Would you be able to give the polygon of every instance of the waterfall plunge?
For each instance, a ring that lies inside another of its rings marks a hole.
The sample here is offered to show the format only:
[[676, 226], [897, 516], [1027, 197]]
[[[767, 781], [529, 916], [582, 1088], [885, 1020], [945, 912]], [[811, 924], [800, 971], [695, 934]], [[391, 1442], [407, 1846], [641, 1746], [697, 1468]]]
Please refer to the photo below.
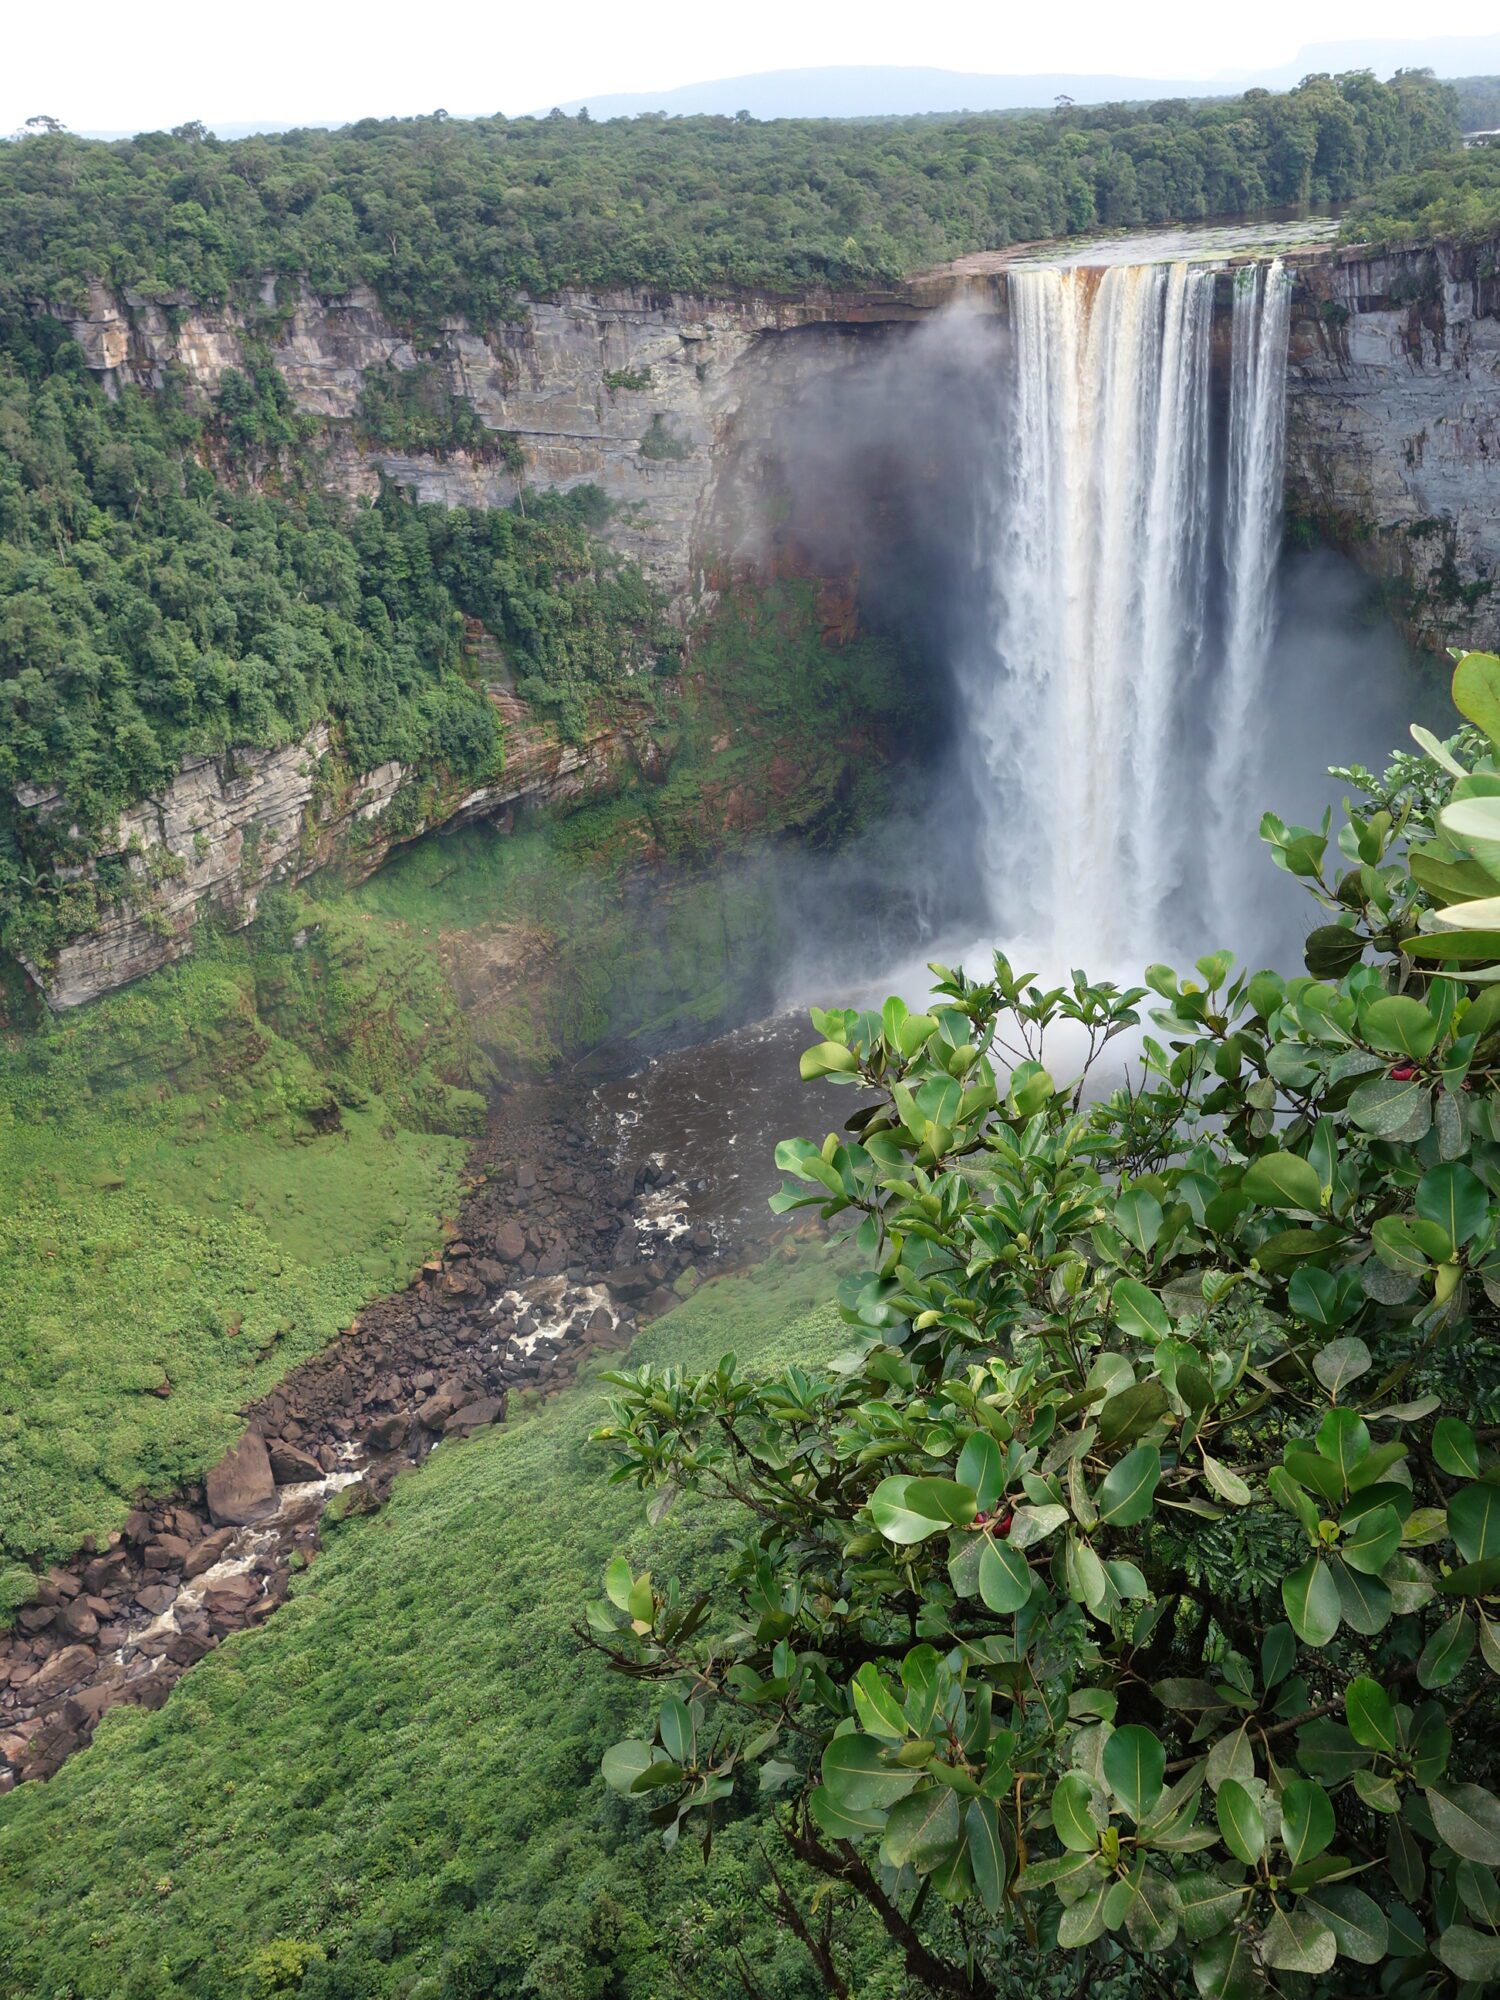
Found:
[[1191, 936], [1224, 905], [1258, 782], [1256, 710], [1272, 633], [1272, 599], [1280, 526], [1288, 284], [1279, 260], [1235, 274], [1227, 438], [1215, 438], [1210, 373], [1215, 268], [1193, 263], [1015, 270], [1010, 273], [1013, 391], [1005, 441], [990, 474], [993, 647], [962, 674], [982, 815], [983, 869], [997, 889], [996, 930], [1058, 966], [1135, 967]]

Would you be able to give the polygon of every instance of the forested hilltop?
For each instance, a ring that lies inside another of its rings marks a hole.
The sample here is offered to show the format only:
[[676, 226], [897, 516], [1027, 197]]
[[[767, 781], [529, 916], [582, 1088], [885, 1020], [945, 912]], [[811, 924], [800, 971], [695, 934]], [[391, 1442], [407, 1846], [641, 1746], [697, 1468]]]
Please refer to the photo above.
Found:
[[580, 118], [364, 121], [341, 131], [307, 130], [222, 143], [194, 125], [112, 144], [50, 133], [0, 145], [0, 312], [80, 302], [90, 280], [204, 304], [274, 272], [331, 293], [368, 282], [390, 310], [417, 322], [456, 313], [487, 323], [517, 300], [568, 285], [796, 289], [891, 281], [921, 265], [1030, 238], [1348, 197], [1457, 143], [1456, 97], [1425, 72], [1403, 72], [1387, 84], [1364, 72], [1311, 78], [1287, 94], [1252, 90], [1239, 99], [1040, 112], [1021, 116], [856, 122], [646, 118], [595, 124]]

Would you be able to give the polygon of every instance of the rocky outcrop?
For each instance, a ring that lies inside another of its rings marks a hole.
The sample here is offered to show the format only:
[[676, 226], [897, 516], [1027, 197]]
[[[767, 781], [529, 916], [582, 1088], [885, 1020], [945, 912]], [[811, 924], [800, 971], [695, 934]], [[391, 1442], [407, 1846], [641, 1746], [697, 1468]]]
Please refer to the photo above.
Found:
[[1415, 643], [1427, 650], [1500, 643], [1500, 245], [1370, 254], [1355, 250], [1327, 252], [1298, 264], [1289, 363], [1287, 466], [1289, 508], [1342, 546], [1385, 584], [1388, 604]]
[[[373, 496], [386, 479], [431, 502], [485, 506], [509, 504], [522, 489], [560, 490], [595, 483], [617, 507], [608, 535], [684, 607], [698, 564], [718, 455], [749, 394], [764, 392], [764, 370], [744, 364], [780, 335], [810, 326], [844, 329], [923, 318], [950, 294], [937, 277], [884, 297], [817, 293], [795, 300], [754, 295], [714, 299], [633, 290], [595, 294], [572, 291], [529, 303], [515, 319], [482, 333], [457, 320], [435, 329], [418, 348], [367, 289], [328, 299], [301, 287], [289, 304], [279, 306], [273, 280], [263, 288], [260, 314], [241, 305], [211, 312], [187, 300], [160, 302], [92, 287], [86, 312], [70, 323], [88, 364], [109, 383], [159, 383], [171, 366], [212, 395], [227, 368], [244, 366], [248, 339], [267, 347], [299, 410], [328, 420], [324, 480], [350, 495]], [[363, 435], [357, 422], [362, 384], [374, 371], [433, 367], [490, 431], [520, 447], [521, 470], [482, 450], [415, 456], [387, 450]], [[827, 345], [786, 344], [779, 390], [790, 399], [802, 370], [828, 364]]]
[[[127, 810], [80, 872], [96, 874], [104, 863], [122, 862], [131, 877], [130, 895], [110, 904], [95, 929], [63, 946], [48, 965], [28, 963], [27, 970], [53, 1009], [73, 1008], [181, 958], [191, 950], [195, 927], [207, 914], [235, 928], [252, 922], [267, 885], [298, 880], [336, 861], [358, 876], [373, 872], [395, 845], [437, 825], [503, 815], [519, 805], [562, 806], [612, 790], [626, 769], [653, 764], [656, 749], [643, 720], [625, 720], [595, 729], [578, 743], [563, 741], [506, 689], [491, 692], [503, 726], [504, 764], [500, 777], [470, 789], [434, 786], [421, 794], [421, 810], [393, 820], [387, 814], [410, 773], [394, 761], [353, 779], [338, 763], [327, 728], [319, 724], [302, 741], [275, 751], [232, 749], [221, 756], [189, 759], [164, 793]], [[67, 828], [67, 800], [48, 788], [20, 787], [15, 797], [22, 810]]]

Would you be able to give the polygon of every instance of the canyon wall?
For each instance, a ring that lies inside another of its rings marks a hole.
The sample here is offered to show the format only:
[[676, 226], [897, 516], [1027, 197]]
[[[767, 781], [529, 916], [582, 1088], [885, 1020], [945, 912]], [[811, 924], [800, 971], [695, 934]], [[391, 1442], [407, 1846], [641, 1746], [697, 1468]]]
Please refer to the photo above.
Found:
[[[216, 311], [95, 290], [70, 329], [106, 386], [158, 384], [175, 367], [208, 395], [252, 354], [268, 354], [300, 411], [323, 418], [318, 474], [331, 489], [373, 498], [386, 480], [441, 504], [506, 505], [530, 491], [597, 484], [615, 505], [608, 533], [662, 588], [684, 626], [713, 606], [716, 573], [741, 550], [725, 493], [742, 493], [779, 422], [818, 377], [851, 369], [959, 296], [985, 312], [1006, 312], [1004, 259], [930, 274], [887, 296], [707, 299], [634, 291], [595, 295], [567, 291], [482, 334], [458, 321], [431, 331], [419, 349], [367, 291], [332, 299], [265, 284], [258, 304]], [[1421, 647], [1500, 642], [1500, 281], [1495, 248], [1376, 256], [1332, 249], [1297, 252], [1288, 374], [1288, 501], [1292, 517], [1344, 547], [1384, 584], [1392, 613]], [[428, 786], [419, 813], [389, 811], [408, 774], [394, 764], [356, 778], [341, 767], [324, 731], [281, 751], [190, 761], [166, 794], [129, 811], [98, 857], [124, 855], [135, 888], [93, 935], [66, 946], [53, 966], [28, 968], [53, 1007], [76, 1005], [182, 955], [201, 911], [248, 923], [268, 882], [299, 878], [337, 858], [368, 871], [396, 840], [456, 818], [499, 814], [521, 800], [552, 806], [611, 786], [628, 761], [647, 769], [656, 755], [644, 723], [603, 730], [577, 747], [538, 731], [521, 703], [497, 688], [506, 726], [506, 779], [470, 794]], [[507, 458], [484, 450], [407, 455], [386, 449], [360, 425], [361, 387], [373, 371], [429, 368], [511, 446]], [[22, 805], [67, 817], [67, 801], [27, 789]]]
[[1288, 371], [1287, 488], [1290, 513], [1342, 547], [1383, 584], [1390, 612], [1415, 644], [1426, 651], [1500, 644], [1500, 244], [1371, 255], [1357, 250], [1321, 253], [1297, 263]]

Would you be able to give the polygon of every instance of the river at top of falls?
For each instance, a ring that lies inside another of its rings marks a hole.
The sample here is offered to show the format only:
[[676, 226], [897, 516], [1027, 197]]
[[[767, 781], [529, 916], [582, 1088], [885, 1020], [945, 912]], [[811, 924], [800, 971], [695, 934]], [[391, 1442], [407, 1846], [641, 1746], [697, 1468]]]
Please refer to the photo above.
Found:
[[1258, 707], [1271, 640], [1280, 531], [1289, 278], [1275, 258], [1233, 272], [1228, 410], [1216, 417], [1211, 358], [1216, 267], [1208, 261], [1022, 265], [1009, 271], [1008, 393], [985, 484], [983, 537], [991, 605], [987, 640], [959, 663], [960, 692], [997, 942], [1026, 948], [1049, 968], [1132, 969], [1200, 935], [1203, 915], [1232, 905], [1245, 818], [1259, 800], [1260, 747], [1267, 733]]

